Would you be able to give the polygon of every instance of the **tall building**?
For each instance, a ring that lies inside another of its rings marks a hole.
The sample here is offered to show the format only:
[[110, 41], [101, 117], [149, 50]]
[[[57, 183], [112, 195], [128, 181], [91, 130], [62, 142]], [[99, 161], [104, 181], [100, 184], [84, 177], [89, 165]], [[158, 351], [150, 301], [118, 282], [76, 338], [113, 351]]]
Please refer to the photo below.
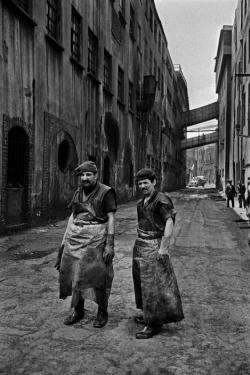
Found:
[[234, 179], [235, 186], [240, 179], [246, 183], [250, 176], [250, 92], [250, 6], [249, 1], [242, 0], [237, 3], [233, 28], [232, 43], [232, 106], [231, 139], [232, 139], [230, 152], [231, 176]]
[[224, 26], [220, 33], [219, 42], [217, 52], [215, 68], [216, 78], [216, 93], [218, 94], [219, 108], [218, 129], [217, 164], [217, 174], [223, 189], [225, 189], [226, 183], [230, 176], [230, 159], [231, 135], [231, 75], [232, 63], [231, 65], [232, 57], [232, 26]]
[[153, 0], [87, 0], [83, 1], [41, 0], [0, 0], [0, 26], [2, 30], [0, 48], [0, 141], [2, 148], [0, 155], [0, 220], [2, 229], [9, 226], [26, 224], [35, 218], [53, 216], [66, 207], [77, 185], [74, 169], [80, 162], [86, 159], [95, 161], [99, 169], [100, 180], [116, 189], [120, 201], [125, 201], [135, 196], [134, 172], [145, 165], [155, 168], [161, 189], [173, 189], [185, 185], [185, 156], [180, 147], [181, 132], [179, 128], [179, 120], [183, 111], [188, 110], [187, 85], [180, 67], [173, 64], [169, 53], [167, 40]]

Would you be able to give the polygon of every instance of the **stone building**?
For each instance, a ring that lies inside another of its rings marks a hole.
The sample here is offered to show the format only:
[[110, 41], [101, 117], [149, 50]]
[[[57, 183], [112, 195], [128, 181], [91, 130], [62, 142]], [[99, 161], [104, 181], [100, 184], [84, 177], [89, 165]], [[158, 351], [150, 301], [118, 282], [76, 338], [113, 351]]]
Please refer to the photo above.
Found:
[[234, 180], [235, 186], [240, 179], [246, 183], [250, 176], [250, 91], [250, 5], [248, 0], [242, 0], [237, 3], [232, 35], [232, 104], [231, 139], [232, 139], [231, 146], [230, 155], [231, 173], [230, 177]]
[[210, 144], [212, 145], [208, 145], [200, 147], [196, 149], [197, 157], [196, 156], [197, 164], [197, 175], [200, 176], [204, 176], [208, 184], [215, 184], [216, 182], [216, 161], [217, 145], [215, 144]]
[[219, 108], [218, 131], [217, 166], [218, 177], [220, 178], [223, 190], [224, 190], [230, 175], [230, 156], [231, 134], [231, 93], [232, 95], [231, 86], [231, 71], [232, 63], [231, 65], [232, 55], [232, 26], [223, 26], [223, 29], [221, 30], [217, 52], [215, 68], [216, 78], [216, 93], [218, 94]]
[[36, 218], [52, 216], [65, 209], [78, 183], [73, 172], [78, 163], [86, 159], [95, 161], [99, 168], [101, 181], [114, 187], [121, 202], [130, 199], [137, 194], [133, 176], [137, 169], [147, 165], [156, 169], [160, 185], [164, 190], [185, 186], [185, 157], [180, 148], [182, 133], [178, 127], [181, 112], [188, 109], [187, 85], [180, 68], [173, 65], [168, 49], [168, 44], [153, 0], [73, 0], [69, 1], [55, 0], [0, 0], [0, 83], [0, 143], [2, 147], [0, 155], [0, 216], [1, 228], [25, 224]]

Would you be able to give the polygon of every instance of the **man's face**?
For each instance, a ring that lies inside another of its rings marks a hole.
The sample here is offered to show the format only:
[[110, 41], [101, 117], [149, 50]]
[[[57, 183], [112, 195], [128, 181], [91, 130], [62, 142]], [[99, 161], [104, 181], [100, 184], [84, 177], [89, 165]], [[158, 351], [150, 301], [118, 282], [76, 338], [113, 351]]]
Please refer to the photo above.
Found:
[[82, 172], [82, 174], [80, 176], [80, 180], [83, 187], [90, 187], [95, 185], [97, 180], [97, 174], [96, 174], [92, 172]]
[[146, 179], [142, 179], [144, 180], [139, 180], [138, 183], [139, 190], [143, 193], [144, 196], [148, 196], [152, 195], [155, 189], [156, 181], [157, 180], [150, 181], [152, 180]]

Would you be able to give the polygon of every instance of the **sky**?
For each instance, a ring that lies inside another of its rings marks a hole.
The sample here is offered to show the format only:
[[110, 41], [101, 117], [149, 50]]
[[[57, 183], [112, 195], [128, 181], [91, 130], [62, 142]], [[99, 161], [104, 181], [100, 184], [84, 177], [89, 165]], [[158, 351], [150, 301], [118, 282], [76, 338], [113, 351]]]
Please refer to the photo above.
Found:
[[184, 75], [187, 81], [189, 97], [190, 109], [198, 107], [217, 100], [217, 95], [215, 91], [215, 75], [214, 70], [220, 31], [224, 25], [232, 25], [237, 4], [237, 0], [155, 0], [155, 5], [167, 38], [169, 51], [174, 64], [180, 64]]

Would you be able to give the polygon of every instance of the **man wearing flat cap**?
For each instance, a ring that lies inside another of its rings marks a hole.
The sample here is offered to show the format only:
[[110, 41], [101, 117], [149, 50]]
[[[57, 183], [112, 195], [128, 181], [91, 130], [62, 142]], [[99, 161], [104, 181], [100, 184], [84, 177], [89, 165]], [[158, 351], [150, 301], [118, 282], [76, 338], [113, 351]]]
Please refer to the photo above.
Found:
[[164, 323], [177, 322], [184, 318], [179, 290], [169, 254], [170, 242], [174, 225], [176, 212], [170, 198], [166, 194], [156, 191], [156, 177], [154, 171], [148, 168], [142, 168], [136, 175], [139, 190], [143, 193], [143, 198], [139, 200], [137, 205], [138, 225], [138, 237], [135, 242], [133, 250], [133, 262], [132, 269], [134, 285], [136, 307], [142, 310], [143, 314], [135, 317], [135, 322], [144, 325], [143, 329], [135, 334], [137, 339], [148, 339], [158, 332]]
[[99, 328], [105, 326], [108, 320], [108, 314], [107, 310], [109, 297], [113, 278], [113, 267], [112, 262], [114, 255], [114, 219], [117, 206], [116, 201], [116, 195], [114, 189], [97, 181], [97, 168], [94, 162], [90, 161], [85, 161], [74, 170], [80, 179], [80, 184], [73, 197], [69, 205], [72, 210], [62, 242], [59, 251], [57, 261], [55, 266], [59, 271], [60, 298], [64, 299], [68, 296], [72, 296], [71, 305], [73, 312], [64, 321], [64, 325], [71, 325], [84, 318], [84, 300], [89, 299], [95, 301], [98, 306], [97, 316], [93, 323], [94, 327]]
[[227, 207], [229, 207], [229, 203], [231, 200], [232, 207], [234, 207], [234, 198], [237, 194], [234, 186], [232, 183], [232, 180], [228, 180], [226, 187], [225, 192], [227, 199]]

